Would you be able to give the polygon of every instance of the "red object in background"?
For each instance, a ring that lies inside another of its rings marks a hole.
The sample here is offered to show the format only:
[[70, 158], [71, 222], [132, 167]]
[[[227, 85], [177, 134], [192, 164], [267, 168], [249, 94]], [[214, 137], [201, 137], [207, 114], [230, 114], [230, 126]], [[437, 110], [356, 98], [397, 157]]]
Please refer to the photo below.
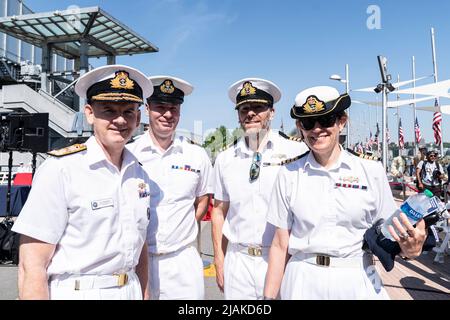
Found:
[[211, 212], [213, 208], [213, 200], [211, 196], [210, 199], [207, 212], [202, 219], [202, 221], [211, 221]]
[[23, 185], [27, 186], [31, 186], [32, 182], [32, 173], [17, 173], [14, 178], [13, 183], [14, 186]]

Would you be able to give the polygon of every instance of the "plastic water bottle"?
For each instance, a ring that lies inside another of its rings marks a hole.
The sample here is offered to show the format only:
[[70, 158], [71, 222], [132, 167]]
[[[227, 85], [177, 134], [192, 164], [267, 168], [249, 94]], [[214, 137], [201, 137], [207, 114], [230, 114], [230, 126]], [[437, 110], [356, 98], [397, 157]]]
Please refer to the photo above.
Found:
[[437, 211], [442, 211], [442, 206], [444, 205], [441, 200], [434, 196], [432, 192], [426, 189], [424, 193], [420, 193], [410, 196], [400, 207], [400, 209], [397, 209], [394, 214], [387, 219], [382, 226], [381, 229], [382, 234], [387, 238], [395, 242], [388, 229], [388, 225], [392, 225], [397, 232], [392, 220], [396, 216], [400, 221], [400, 213], [403, 212], [406, 216], [412, 225], [415, 225], [417, 221]]

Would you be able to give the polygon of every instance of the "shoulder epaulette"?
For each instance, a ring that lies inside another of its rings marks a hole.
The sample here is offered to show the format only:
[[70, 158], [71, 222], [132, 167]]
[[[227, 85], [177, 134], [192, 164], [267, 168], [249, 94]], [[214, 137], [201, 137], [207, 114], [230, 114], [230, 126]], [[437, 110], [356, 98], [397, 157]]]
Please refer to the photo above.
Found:
[[298, 142], [302, 142], [303, 140], [302, 138], [298, 137], [293, 137], [285, 134], [284, 132], [278, 131], [279, 135], [284, 138], [290, 140]]
[[378, 161], [380, 160], [380, 158], [375, 156], [367, 155], [363, 153], [359, 153], [351, 149], [346, 149], [347, 151], [353, 155], [363, 159]]
[[47, 154], [57, 157], [61, 157], [72, 154], [82, 151], [87, 150], [87, 146], [84, 144], [76, 144], [63, 148], [54, 150], [47, 152]]
[[196, 145], [202, 147], [202, 145], [196, 142], [191, 139], [186, 137], [186, 141], [191, 144]]
[[263, 163], [263, 166], [280, 166], [285, 165], [300, 159], [308, 155], [310, 151], [309, 150], [304, 153], [295, 157], [287, 159], [277, 163], [273, 163], [267, 162]]

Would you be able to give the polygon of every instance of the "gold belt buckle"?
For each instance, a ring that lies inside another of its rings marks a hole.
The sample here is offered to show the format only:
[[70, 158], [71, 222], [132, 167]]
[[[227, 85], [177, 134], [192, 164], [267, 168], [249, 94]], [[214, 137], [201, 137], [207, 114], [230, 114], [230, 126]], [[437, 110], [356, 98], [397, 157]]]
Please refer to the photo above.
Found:
[[113, 274], [118, 277], [118, 286], [123, 286], [127, 284], [128, 282], [128, 275], [125, 273], [121, 273], [123, 274]]
[[330, 257], [328, 256], [321, 255], [317, 255], [316, 260], [316, 264], [319, 265], [329, 267], [330, 265]]
[[257, 247], [248, 247], [248, 254], [252, 256], [262, 256], [262, 249]]

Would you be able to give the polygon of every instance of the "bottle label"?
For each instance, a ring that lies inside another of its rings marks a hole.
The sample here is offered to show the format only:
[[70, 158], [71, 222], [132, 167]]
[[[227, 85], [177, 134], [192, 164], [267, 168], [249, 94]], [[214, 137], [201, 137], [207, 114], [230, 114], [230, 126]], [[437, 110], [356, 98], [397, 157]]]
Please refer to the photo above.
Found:
[[430, 203], [431, 207], [427, 210], [427, 213], [430, 214], [437, 210], [439, 207], [439, 202], [438, 204], [439, 199], [435, 196], [431, 198], [430, 199]]
[[414, 210], [408, 203], [409, 202], [404, 202], [400, 207], [401, 209], [409, 219], [413, 221], [417, 221], [421, 219], [424, 216], [419, 212]]

